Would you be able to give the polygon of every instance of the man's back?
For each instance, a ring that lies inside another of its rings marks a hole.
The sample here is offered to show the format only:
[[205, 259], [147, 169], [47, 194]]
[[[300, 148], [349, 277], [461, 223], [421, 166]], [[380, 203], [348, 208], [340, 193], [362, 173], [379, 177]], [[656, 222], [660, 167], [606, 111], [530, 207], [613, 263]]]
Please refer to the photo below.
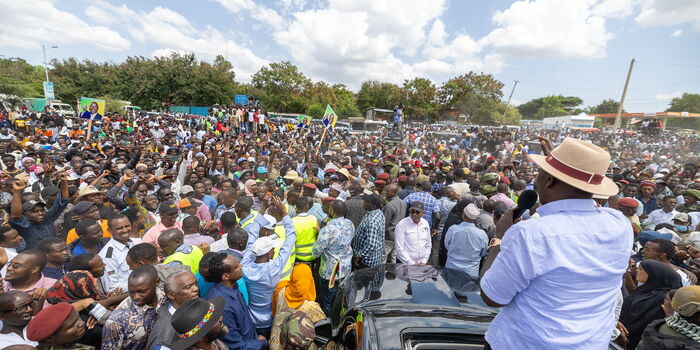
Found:
[[552, 202], [538, 208], [541, 218], [524, 221], [513, 226], [505, 234], [498, 257], [481, 280], [481, 289], [494, 302], [505, 305], [491, 324], [485, 337], [494, 349], [561, 349], [606, 349], [614, 323], [615, 296], [621, 285], [621, 278], [627, 267], [633, 236], [628, 220], [618, 211], [606, 208], [595, 208], [593, 200], [571, 199]]

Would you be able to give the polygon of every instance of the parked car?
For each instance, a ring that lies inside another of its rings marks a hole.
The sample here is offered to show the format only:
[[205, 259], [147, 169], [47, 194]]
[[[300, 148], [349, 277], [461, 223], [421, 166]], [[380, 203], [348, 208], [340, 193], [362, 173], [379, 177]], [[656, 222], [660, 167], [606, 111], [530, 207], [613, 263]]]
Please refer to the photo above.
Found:
[[480, 297], [478, 280], [471, 277], [462, 271], [426, 265], [386, 264], [353, 272], [340, 285], [331, 317], [331, 325], [317, 324], [316, 342], [320, 345], [331, 344], [333, 349], [380, 349], [384, 350], [423, 349], [483, 349], [485, 344], [484, 335], [488, 326], [497, 313], [497, 309], [487, 306]]

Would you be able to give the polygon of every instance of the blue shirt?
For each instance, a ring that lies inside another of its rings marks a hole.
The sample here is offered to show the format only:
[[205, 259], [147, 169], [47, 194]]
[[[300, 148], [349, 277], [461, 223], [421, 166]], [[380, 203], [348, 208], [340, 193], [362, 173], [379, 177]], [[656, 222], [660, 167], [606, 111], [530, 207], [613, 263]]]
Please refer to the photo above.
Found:
[[207, 300], [217, 296], [223, 296], [226, 302], [223, 314], [223, 323], [228, 327], [228, 333], [221, 340], [231, 349], [257, 350], [265, 348], [265, 342], [257, 339], [256, 330], [247, 305], [245, 304], [244, 299], [237, 287], [231, 288], [218, 284], [214, 284], [210, 289], [207, 295]]
[[460, 224], [451, 226], [446, 233], [444, 243], [447, 253], [446, 267], [461, 270], [473, 277], [478, 278], [480, 261], [487, 253], [488, 237], [484, 231], [476, 227], [474, 223], [466, 222]]
[[427, 192], [422, 191], [418, 192], [414, 192], [409, 194], [404, 198], [404, 202], [410, 207], [411, 202], [416, 201], [422, 202], [424, 206], [424, 212], [422, 217], [426, 220], [431, 228], [433, 227], [433, 213], [439, 211], [438, 202], [433, 195]]
[[201, 201], [207, 206], [210, 212], [215, 210], [218, 204], [215, 198], [209, 195], [205, 194], [204, 194], [203, 198], [199, 200]]
[[[265, 263], [255, 263], [255, 257], [251, 249], [253, 244], [258, 237], [259, 230], [250, 232], [248, 244], [243, 257], [240, 262], [248, 291], [251, 314], [257, 328], [264, 328], [272, 326], [272, 299], [274, 290], [281, 278], [281, 274], [289, 257], [293, 251], [296, 238], [296, 234], [290, 216], [285, 216], [282, 221], [286, 234], [285, 240], [280, 249], [277, 257]], [[263, 215], [258, 215], [262, 220], [266, 221]]]
[[596, 208], [594, 201], [589, 199], [567, 199], [548, 203], [537, 209], [540, 218], [523, 221], [509, 228], [502, 241], [500, 253], [480, 282], [483, 293], [496, 303], [504, 305], [487, 330], [486, 339], [494, 350], [507, 349], [607, 349], [616, 319], [614, 314], [617, 294], [622, 284], [622, 276], [626, 270], [633, 241], [633, 231], [628, 219], [619, 211], [607, 208]]
[[69, 203], [69, 199], [63, 199], [60, 192], [59, 192], [55, 201], [51, 207], [47, 209], [44, 221], [39, 223], [34, 222], [30, 222], [24, 213], [21, 218], [17, 220], [11, 218], [8, 222], [19, 234], [26, 242], [28, 250], [36, 248], [39, 241], [45, 238], [54, 237], [56, 236], [56, 232], [54, 223], [62, 213]]

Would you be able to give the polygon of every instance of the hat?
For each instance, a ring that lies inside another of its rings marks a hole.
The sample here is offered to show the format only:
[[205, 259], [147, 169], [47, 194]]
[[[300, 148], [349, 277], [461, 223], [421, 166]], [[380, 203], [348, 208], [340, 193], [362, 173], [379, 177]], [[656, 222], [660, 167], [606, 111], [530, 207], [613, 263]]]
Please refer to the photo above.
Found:
[[82, 189], [78, 192], [78, 196], [75, 201], [80, 201], [82, 197], [89, 195], [96, 194], [101, 194], [105, 193], [103, 191], [99, 191], [96, 187], [92, 186], [86, 186], [86, 187]]
[[664, 178], [665, 176], [665, 175], [661, 173], [657, 173], [653, 175], [653, 179], [655, 180], [659, 180]]
[[601, 148], [588, 142], [568, 137], [563, 140], [561, 144], [554, 148], [548, 156], [529, 154], [530, 159], [534, 162], [544, 171], [561, 181], [584, 192], [612, 195], [617, 194], [619, 190], [616, 184], [610, 179], [605, 176], [611, 161], [610, 154]]
[[289, 180], [293, 180], [299, 176], [297, 172], [293, 170], [289, 170], [285, 175], [283, 178]]
[[280, 336], [280, 340], [285, 349], [298, 349], [317, 350], [318, 348], [314, 342], [315, 336], [315, 326], [313, 322], [305, 312], [297, 310], [292, 310], [291, 314], [287, 316], [282, 324]]
[[44, 172], [44, 168], [43, 165], [39, 164], [32, 165], [34, 166], [29, 167], [29, 171], [34, 173], [38, 175]]
[[671, 303], [673, 310], [677, 312], [682, 316], [687, 317], [691, 317], [700, 311], [700, 286], [692, 285], [683, 287], [677, 290], [672, 299]]
[[317, 186], [315, 184], [311, 183], [307, 183], [302, 186], [307, 189], [316, 190], [317, 188]]
[[176, 213], [179, 211], [177, 206], [174, 201], [170, 200], [162, 202], [159, 206], [158, 210], [160, 214], [171, 214]]
[[424, 206], [422, 202], [418, 201], [412, 201], [410, 204], [409, 209], [416, 209], [422, 211], [424, 210]]
[[191, 299], [182, 304], [175, 312], [172, 316], [170, 323], [178, 335], [172, 344], [173, 350], [181, 350], [189, 348], [207, 334], [214, 326], [222, 316], [225, 305], [225, 299], [221, 296], [217, 296], [207, 300], [200, 298]]
[[[252, 163], [256, 161], [257, 160], [253, 157], [249, 157], [247, 160]], [[251, 154], [253, 151], [254, 150], [251, 150]]]
[[267, 225], [263, 226], [263, 227], [267, 229], [274, 230], [277, 223], [277, 219], [273, 216], [268, 214], [264, 214], [264, 218], [268, 223]]
[[90, 201], [80, 201], [75, 205], [73, 209], [73, 213], [77, 215], [80, 215], [88, 211], [92, 207], [97, 205], [97, 203]]
[[385, 180], [385, 181], [389, 180], [390, 176], [389, 173], [382, 173], [377, 176], [377, 179], [381, 180]]
[[489, 181], [497, 179], [500, 179], [500, 175], [496, 173], [487, 173], [483, 175], [482, 180], [483, 181]]
[[334, 152], [332, 151], [327, 151], [322, 155], [325, 156], [333, 156], [334, 154]]
[[688, 195], [700, 200], [700, 190], [693, 189], [689, 189], [685, 191], [684, 190], [683, 195]]
[[181, 209], [192, 207], [199, 207], [202, 203], [199, 202], [194, 200], [190, 200], [189, 198], [183, 198], [185, 199], [181, 199], [178, 203], [177, 206]]
[[240, 163], [248, 161], [248, 159], [244, 157], [241, 157], [243, 158], [239, 158], [237, 161], [237, 164], [241, 164]]
[[397, 177], [397, 181], [403, 183], [407, 182], [408, 178], [408, 177], [404, 175]]
[[636, 199], [628, 197], [623, 197], [625, 198], [620, 198], [618, 203], [620, 207], [635, 208], [639, 207], [639, 203]]
[[511, 183], [509, 179], [505, 176], [500, 176], [499, 182], [506, 183], [504, 184], [510, 185]]
[[645, 181], [641, 181], [639, 187], [646, 187], [644, 186], [650, 187], [655, 189], [656, 188], [656, 184], [654, 182], [647, 180], [643, 180]]
[[375, 185], [377, 185], [382, 186], [387, 184], [387, 182], [383, 180], [377, 180], [376, 182], [375, 180]]
[[265, 236], [257, 239], [253, 244], [251, 250], [255, 255], [256, 257], [264, 255], [271, 251], [272, 249], [276, 249], [282, 246], [283, 240], [278, 238], [275, 236]]
[[261, 174], [268, 173], [268, 169], [264, 166], [260, 166], [258, 167], [257, 168], [257, 173]]
[[205, 154], [202, 152], [197, 152], [195, 155], [195, 157], [205, 157]]
[[463, 211], [463, 215], [464, 215], [469, 219], [473, 220], [477, 218], [480, 214], [480, 210], [473, 203], [469, 203], [464, 209]]
[[70, 304], [63, 302], [45, 307], [34, 316], [28, 324], [26, 330], [28, 340], [37, 341], [42, 341], [49, 337], [58, 330], [74, 309]]
[[337, 183], [333, 183], [329, 188], [339, 192], [342, 192], [343, 190], [341, 185]]
[[690, 218], [688, 214], [686, 213], [678, 213], [673, 216], [672, 220], [677, 220], [684, 223], [688, 223], [690, 222]]
[[184, 195], [185, 194], [190, 193], [195, 191], [191, 185], [183, 185], [180, 190], [180, 194]]
[[52, 186], [46, 186], [41, 192], [41, 197], [45, 199], [50, 196], [52, 196], [57, 194], [61, 191], [60, 190], [58, 187]]
[[25, 211], [33, 209], [35, 206], [40, 205], [46, 206], [46, 203], [42, 201], [30, 200], [28, 201], [23, 203], [22, 208], [23, 211]]
[[324, 197], [320, 200], [327, 202], [332, 202], [334, 200], [339, 199], [341, 198], [336, 198], [329, 196], [325, 197]]
[[380, 208], [381, 208], [381, 202], [380, 197], [376, 194], [372, 194], [370, 195], [363, 195], [362, 198], [365, 201], [372, 203], [375, 207]]
[[336, 172], [337, 171], [333, 168], [329, 168], [324, 171], [327, 174], [332, 174]]
[[341, 169], [337, 172], [343, 175], [349, 180], [351, 180], [355, 178], [349, 173], [348, 169], [344, 168]]

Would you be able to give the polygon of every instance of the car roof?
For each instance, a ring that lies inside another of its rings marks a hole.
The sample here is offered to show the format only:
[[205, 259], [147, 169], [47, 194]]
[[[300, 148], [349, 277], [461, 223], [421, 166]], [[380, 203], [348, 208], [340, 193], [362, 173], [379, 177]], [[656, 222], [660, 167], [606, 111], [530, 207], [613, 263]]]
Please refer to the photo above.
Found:
[[458, 310], [475, 314], [490, 314], [495, 315], [496, 309], [487, 306], [480, 297], [478, 280], [470, 276], [463, 271], [426, 265], [383, 264], [375, 267], [355, 271], [344, 281], [346, 304], [348, 308], [365, 307], [380, 305], [394, 309], [415, 309], [420, 306], [425, 306], [431, 308]]

